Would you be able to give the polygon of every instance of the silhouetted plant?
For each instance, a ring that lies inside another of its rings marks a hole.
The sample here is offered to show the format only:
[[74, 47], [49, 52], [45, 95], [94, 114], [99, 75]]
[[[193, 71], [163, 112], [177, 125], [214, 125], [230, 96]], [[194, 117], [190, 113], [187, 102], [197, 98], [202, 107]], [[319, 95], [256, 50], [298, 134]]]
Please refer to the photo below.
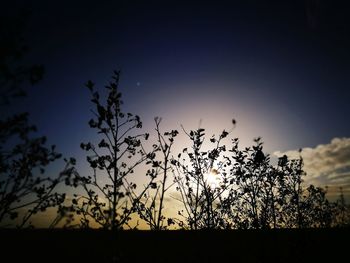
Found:
[[[172, 225], [175, 221], [171, 218], [166, 218], [164, 214], [164, 204], [165, 194], [173, 184], [168, 185], [169, 177], [174, 173], [171, 163], [172, 156], [170, 154], [174, 143], [174, 139], [178, 134], [178, 130], [171, 130], [171, 131], [162, 133], [160, 129], [161, 118], [156, 117], [155, 120], [157, 144], [153, 144], [154, 152], [148, 156], [148, 160], [146, 163], [153, 167], [147, 171], [147, 175], [153, 179], [149, 189], [139, 201], [137, 208], [140, 218], [147, 222], [151, 230], [158, 230], [167, 229], [167, 225]], [[159, 152], [160, 156], [156, 156], [156, 152]]]
[[334, 204], [331, 204], [326, 198], [326, 190], [320, 187], [316, 187], [310, 184], [304, 192], [302, 204], [302, 211], [304, 220], [303, 221], [303, 227], [312, 228], [320, 228], [331, 227], [333, 220], [334, 222], [333, 216], [336, 214], [333, 212]]
[[[91, 142], [80, 146], [94, 155], [86, 157], [94, 172], [92, 176], [83, 177], [78, 174], [75, 179], [83, 188], [87, 194], [78, 196], [73, 201], [72, 209], [66, 208], [66, 212], [76, 211], [80, 218], [82, 227], [89, 227], [91, 218], [102, 227], [114, 229], [127, 225], [132, 213], [137, 211], [139, 216], [154, 230], [167, 229], [165, 222], [169, 225], [176, 224], [185, 229], [218, 229], [281, 228], [332, 227], [341, 216], [338, 203], [332, 203], [327, 200], [325, 189], [311, 185], [305, 188], [302, 179], [304, 175], [302, 158], [290, 160], [285, 155], [279, 158], [276, 165], [271, 164], [269, 155], [263, 152], [263, 144], [260, 138], [255, 139], [255, 145], [242, 150], [238, 148], [239, 141], [236, 137], [233, 141], [228, 155], [223, 140], [230, 134], [224, 130], [218, 138], [210, 137], [211, 148], [204, 151], [205, 130], [201, 128], [188, 132], [183, 129], [192, 144], [190, 150], [186, 147], [175, 159], [171, 154], [173, 144], [178, 132], [174, 130], [164, 133], [160, 131], [160, 118], [155, 118], [157, 141], [153, 146], [153, 151], [146, 153], [141, 142], [141, 138], [148, 139], [148, 134], [127, 133], [141, 127], [139, 118], [130, 114], [122, 114], [120, 108], [120, 94], [117, 90], [120, 72], [116, 72], [113, 83], [106, 87], [109, 92], [106, 107], [101, 104], [98, 93], [93, 91], [93, 85], [90, 81], [87, 85], [93, 96], [92, 102], [96, 105], [95, 118], [88, 123], [104, 136], [98, 145], [100, 154]], [[171, 184], [167, 186], [169, 176], [173, 176], [180, 198], [176, 198], [183, 204], [183, 210], [179, 211], [179, 218], [166, 218], [164, 214], [164, 197]], [[128, 181], [128, 175], [134, 172], [134, 168], [144, 162], [152, 167], [146, 173], [149, 180], [141, 191], [136, 191], [136, 185]], [[107, 176], [111, 183], [100, 186], [98, 182], [98, 173]], [[217, 177], [217, 182], [210, 181]], [[129, 155], [124, 162], [125, 155]], [[72, 213], [69, 219], [73, 220]]]
[[334, 215], [334, 219], [333, 226], [338, 227], [349, 227], [350, 225], [350, 205], [346, 203], [343, 192], [343, 188], [341, 186], [339, 189], [340, 194], [338, 199], [336, 200], [334, 209], [333, 211]]
[[232, 140], [231, 156], [228, 160], [230, 169], [229, 172], [230, 182], [233, 187], [231, 187], [228, 196], [224, 201], [224, 206], [232, 219], [232, 225], [239, 228], [265, 228], [269, 226], [269, 217], [274, 215], [274, 192], [272, 188], [275, 178], [272, 178], [273, 173], [271, 173], [269, 163], [269, 157], [264, 155], [261, 139], [255, 139], [256, 145], [252, 147], [248, 147], [241, 151], [238, 146], [239, 142], [237, 138]]
[[260, 138], [255, 139], [255, 145], [251, 147], [247, 147], [243, 150], [239, 149], [239, 140], [236, 138], [232, 140], [231, 156], [225, 158], [227, 170], [227, 177], [229, 181], [228, 191], [221, 199], [221, 211], [225, 216], [226, 228], [237, 228], [241, 229], [254, 228], [273, 228], [284, 227], [297, 213], [299, 203], [295, 204], [295, 193], [297, 193], [299, 199], [301, 192], [302, 159], [289, 161], [286, 155], [280, 158], [276, 167], [270, 163], [269, 155], [263, 152], [263, 144]]
[[270, 162], [269, 156], [263, 153], [262, 143], [260, 138], [255, 140], [256, 144], [253, 148], [248, 147], [243, 150], [238, 150], [238, 139], [233, 140], [232, 154], [233, 162], [229, 177], [233, 184], [226, 199], [223, 199], [222, 205], [223, 213], [227, 213], [227, 217], [226, 221], [235, 228], [308, 228], [330, 227], [334, 225], [336, 213], [337, 204], [329, 202], [326, 197], [326, 191], [322, 188], [311, 185], [304, 189], [302, 177], [306, 175], [303, 169], [303, 158], [289, 160], [285, 155], [279, 158], [277, 165], [273, 166]]
[[[56, 192], [58, 185], [63, 182], [69, 182], [75, 161], [73, 158], [66, 160], [66, 164], [62, 172], [57, 176], [45, 176], [45, 172], [49, 164], [61, 158], [61, 154], [57, 153], [54, 145], [50, 147], [46, 146], [46, 137], [33, 137], [32, 133], [36, 131], [36, 127], [28, 122], [28, 112], [5, 117], [0, 123], [0, 227], [11, 226], [24, 227], [32, 224], [30, 220], [34, 214], [45, 211], [49, 208], [61, 205], [65, 199], [65, 194]], [[26, 82], [34, 84], [41, 80], [43, 73], [43, 66], [24, 66], [23, 57], [29, 49], [24, 44], [21, 36], [23, 28], [25, 16], [16, 19], [1, 17], [0, 30], [0, 107], [8, 106], [13, 98], [26, 95], [24, 87]], [[9, 112], [5, 109], [2, 113]]]
[[65, 194], [60, 194], [55, 191], [58, 184], [69, 180], [74, 162], [74, 159], [67, 161], [66, 166], [58, 177], [54, 177], [44, 176], [45, 170], [48, 165], [61, 157], [55, 150], [54, 145], [49, 148], [45, 147], [46, 137], [31, 138], [29, 134], [37, 129], [33, 126], [28, 125], [27, 114], [20, 114], [8, 119], [5, 121], [0, 121], [0, 202], [0, 222], [4, 223], [9, 226], [13, 223], [7, 219], [21, 219], [15, 221], [18, 227], [25, 227], [32, 215], [44, 211], [48, 208], [60, 205], [65, 200]]
[[292, 228], [297, 227], [302, 229], [305, 225], [305, 219], [303, 213], [303, 181], [302, 177], [307, 174], [303, 171], [303, 160], [301, 157], [298, 159], [290, 160], [285, 156], [279, 159], [279, 165], [280, 169], [278, 171], [280, 178], [280, 182], [279, 193], [281, 200], [281, 209], [280, 211], [282, 223], [283, 223], [285, 227]]
[[72, 206], [79, 216], [82, 227], [90, 227], [93, 220], [100, 227], [108, 229], [117, 229], [127, 225], [131, 214], [135, 211], [135, 207], [139, 200], [149, 187], [153, 187], [154, 183], [152, 179], [136, 197], [135, 195], [136, 184], [128, 180], [138, 166], [151, 156], [143, 149], [142, 141], [148, 139], [149, 134], [136, 132], [143, 127], [139, 116], [128, 113], [123, 113], [121, 95], [118, 88], [120, 72], [115, 71], [110, 84], [105, 87], [107, 92], [106, 101], [102, 103], [99, 92], [94, 90], [94, 84], [90, 80], [86, 85], [92, 95], [91, 100], [95, 107], [92, 111], [94, 117], [89, 121], [89, 125], [92, 129], [96, 129], [98, 135], [102, 138], [96, 145], [90, 142], [86, 143], [81, 143], [81, 148], [91, 154], [87, 156], [87, 161], [92, 169], [92, 175], [88, 176], [75, 175], [78, 183], [83, 189], [85, 193], [81, 195], [76, 195], [72, 202]]
[[189, 229], [204, 229], [223, 228], [223, 222], [219, 207], [221, 194], [227, 189], [227, 182], [226, 173], [221, 170], [226, 166], [225, 162], [221, 160], [226, 149], [225, 145], [222, 145], [222, 140], [227, 137], [228, 132], [224, 130], [218, 138], [213, 137], [209, 140], [214, 146], [209, 150], [202, 150], [203, 143], [205, 138], [205, 129], [199, 128], [196, 130], [192, 130], [188, 133], [183, 129], [185, 133], [191, 142], [191, 149], [185, 148], [172, 162], [176, 169], [175, 181], [177, 184], [177, 189], [181, 196], [180, 200], [185, 208], [177, 213], [185, 219], [186, 224]]

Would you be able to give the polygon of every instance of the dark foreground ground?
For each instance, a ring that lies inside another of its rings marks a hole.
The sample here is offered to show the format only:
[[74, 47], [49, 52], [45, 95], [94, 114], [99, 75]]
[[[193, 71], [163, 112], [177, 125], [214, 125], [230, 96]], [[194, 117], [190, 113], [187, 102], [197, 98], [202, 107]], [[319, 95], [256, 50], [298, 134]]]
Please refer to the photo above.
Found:
[[283, 263], [290, 262], [349, 262], [350, 256], [350, 228], [345, 229], [291, 230], [280, 230], [260, 231], [256, 230], [244, 231], [165, 231], [161, 232], [139, 231], [124, 231], [115, 236], [108, 232], [96, 230], [4, 230], [0, 230], [0, 262], [113, 262], [192, 262], [279, 262]]

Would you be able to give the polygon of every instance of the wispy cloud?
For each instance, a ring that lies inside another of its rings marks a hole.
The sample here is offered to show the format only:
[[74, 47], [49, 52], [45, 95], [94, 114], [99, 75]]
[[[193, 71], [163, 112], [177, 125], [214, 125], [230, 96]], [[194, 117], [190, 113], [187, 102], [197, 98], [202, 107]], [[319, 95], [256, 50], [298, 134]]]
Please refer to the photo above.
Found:
[[[350, 196], [350, 138], [333, 138], [329, 144], [321, 144], [313, 148], [303, 148], [301, 154], [304, 160], [304, 170], [308, 173], [304, 181], [309, 184], [313, 184], [321, 186], [329, 186], [329, 195], [334, 194], [338, 191], [339, 187], [343, 187], [344, 193], [345, 194]], [[300, 154], [297, 150], [290, 150], [292, 151], [282, 152], [278, 151], [273, 154], [278, 157], [279, 157], [285, 154], [291, 158], [298, 158]]]

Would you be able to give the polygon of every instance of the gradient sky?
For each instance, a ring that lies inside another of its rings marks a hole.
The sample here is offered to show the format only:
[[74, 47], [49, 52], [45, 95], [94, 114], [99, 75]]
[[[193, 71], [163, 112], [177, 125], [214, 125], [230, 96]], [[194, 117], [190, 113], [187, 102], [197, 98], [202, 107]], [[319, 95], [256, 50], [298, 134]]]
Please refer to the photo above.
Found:
[[319, 0], [261, 1], [126, 1], [17, 1], [11, 1], [6, 14], [16, 13], [20, 6], [31, 10], [25, 33], [25, 39], [31, 49], [27, 61], [45, 64], [46, 73], [43, 81], [31, 89], [28, 97], [12, 107], [16, 110], [26, 110], [30, 112], [32, 122], [38, 126], [40, 133], [48, 136], [50, 143], [58, 144], [58, 149], [66, 155], [84, 159], [78, 144], [95, 136], [86, 124], [91, 117], [89, 95], [84, 83], [90, 79], [102, 88], [108, 82], [113, 70], [118, 69], [122, 70], [121, 87], [126, 108], [130, 111], [141, 116], [147, 129], [152, 130], [154, 116], [163, 116], [164, 128], [177, 129], [181, 123], [189, 129], [198, 127], [200, 119], [202, 126], [212, 132], [230, 128], [232, 117], [238, 121], [233, 135], [239, 137], [243, 144], [250, 144], [254, 137], [262, 136], [267, 152], [279, 154], [305, 148], [316, 154], [322, 148], [331, 148], [334, 142], [344, 146], [334, 150], [343, 157], [341, 161], [335, 157], [332, 171], [322, 177], [314, 168], [314, 178], [327, 178], [321, 183], [330, 184], [329, 173], [341, 173], [350, 190], [350, 144], [347, 139], [350, 135], [349, 108], [350, 88], [350, 18], [349, 11], [341, 1]]

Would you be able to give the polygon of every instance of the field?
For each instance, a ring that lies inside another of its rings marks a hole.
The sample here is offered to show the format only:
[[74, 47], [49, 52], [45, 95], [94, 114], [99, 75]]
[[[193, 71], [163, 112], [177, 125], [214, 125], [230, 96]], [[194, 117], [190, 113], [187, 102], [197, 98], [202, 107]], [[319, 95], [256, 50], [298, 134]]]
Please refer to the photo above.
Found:
[[4, 229], [0, 231], [1, 237], [1, 258], [1, 262], [114, 262], [139, 262], [249, 262], [346, 262], [349, 255], [348, 245], [350, 240], [350, 228], [344, 229], [271, 230], [267, 231], [252, 230], [238, 231], [164, 231], [160, 232], [142, 231], [125, 231], [113, 236], [111, 232], [96, 230], [27, 230]]

